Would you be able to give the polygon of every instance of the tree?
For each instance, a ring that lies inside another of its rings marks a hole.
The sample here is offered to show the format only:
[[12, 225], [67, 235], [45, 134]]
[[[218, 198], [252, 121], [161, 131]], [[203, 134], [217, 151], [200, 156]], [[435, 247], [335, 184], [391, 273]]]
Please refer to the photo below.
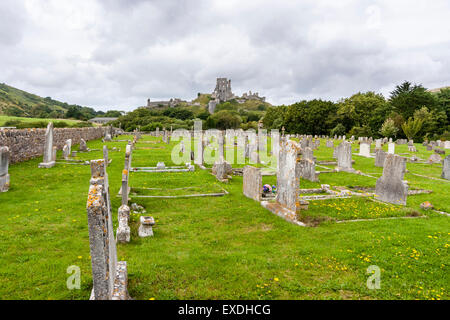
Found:
[[386, 119], [381, 127], [380, 132], [382, 136], [389, 138], [395, 138], [399, 129], [397, 128], [393, 119], [389, 118], [387, 119]]
[[429, 92], [421, 85], [413, 85], [409, 82], [405, 81], [400, 85], [396, 86], [395, 90], [391, 92], [389, 101], [396, 112], [403, 116], [404, 119], [408, 119], [408, 118], [413, 116], [415, 110], [422, 108], [424, 105], [430, 109], [435, 109], [438, 105], [438, 100]]
[[402, 127], [403, 131], [408, 139], [408, 140], [412, 140], [422, 128], [423, 120], [419, 119], [417, 119], [409, 118], [407, 122], [403, 123]]
[[345, 135], [346, 131], [346, 129], [344, 125], [340, 123], [336, 125], [337, 126], [333, 128], [330, 133], [331, 136], [341, 136]]
[[284, 116], [284, 121], [287, 132], [301, 134], [314, 134], [312, 135], [328, 134], [335, 124], [334, 124], [332, 115], [336, 113], [337, 107], [335, 103], [328, 101], [319, 100], [315, 99], [310, 101], [305, 100], [294, 104], [288, 107]]
[[[353, 95], [349, 98], [342, 100], [338, 103], [338, 113], [340, 122], [346, 127], [347, 131], [354, 127], [358, 127], [362, 128], [370, 124], [371, 130], [364, 129], [367, 131], [377, 131], [383, 122], [385, 116], [389, 111], [390, 108], [382, 94], [378, 94], [370, 91], [365, 93], [358, 93]], [[371, 119], [375, 116], [375, 119]]]
[[212, 115], [207, 119], [206, 123], [209, 129], [210, 128], [215, 128], [223, 130], [228, 129], [234, 129], [239, 128], [242, 122], [242, 121], [241, 117], [237, 114], [227, 110], [222, 110]]

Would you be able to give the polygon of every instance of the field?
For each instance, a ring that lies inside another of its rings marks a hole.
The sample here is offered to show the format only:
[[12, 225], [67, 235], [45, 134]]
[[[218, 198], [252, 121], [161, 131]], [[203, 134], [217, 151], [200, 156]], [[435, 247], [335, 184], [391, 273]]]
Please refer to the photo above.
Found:
[[0, 127], [5, 125], [6, 122], [11, 121], [19, 121], [27, 123], [34, 122], [43, 122], [47, 123], [52, 122], [64, 122], [71, 125], [80, 122], [79, 120], [61, 119], [38, 118], [15, 117], [11, 116], [10, 116], [0, 115]]
[[[128, 261], [130, 295], [135, 299], [415, 299], [449, 299], [450, 280], [449, 269], [450, 222], [448, 216], [420, 209], [420, 203], [429, 200], [437, 210], [450, 212], [450, 181], [435, 180], [418, 176], [414, 173], [440, 179], [441, 164], [408, 164], [406, 177], [411, 189], [428, 189], [433, 193], [408, 196], [407, 207], [388, 205], [364, 198], [320, 201], [311, 201], [309, 209], [303, 213], [304, 221], [317, 220], [322, 222], [314, 227], [302, 227], [289, 223], [266, 210], [259, 203], [242, 196], [242, 177], [236, 176], [228, 183], [220, 183], [206, 170], [197, 169], [192, 173], [130, 173], [131, 186], [152, 195], [180, 194], [172, 189], [185, 188], [186, 193], [229, 191], [225, 197], [168, 199], [131, 199], [147, 209], [147, 214], [156, 218], [155, 237], [142, 239], [137, 236], [138, 215], [132, 215], [130, 244], [118, 244], [118, 259]], [[38, 169], [40, 158], [10, 166], [11, 186], [9, 192], [0, 194], [0, 262], [0, 299], [89, 299], [92, 285], [86, 205], [90, 174], [89, 166], [57, 164], [53, 169]], [[360, 190], [372, 190], [383, 169], [374, 167], [374, 160], [354, 155], [354, 168], [372, 176], [368, 177], [349, 173], [322, 173], [319, 184], [301, 180], [301, 188], [311, 188], [326, 184]], [[177, 143], [163, 144], [159, 138], [143, 136], [133, 154], [133, 166], [155, 166], [160, 160], [171, 166], [171, 149]], [[109, 142], [109, 156], [112, 161], [108, 169], [115, 227], [120, 198], [116, 196], [119, 190], [126, 142]], [[80, 266], [82, 273], [81, 290], [68, 290], [66, 269], [72, 265]], [[367, 288], [368, 268], [371, 264], [381, 268], [381, 289], [371, 290]], [[322, 139], [320, 148], [313, 153], [320, 160], [332, 160], [332, 151]], [[416, 144], [418, 158], [427, 159], [431, 154], [422, 145]], [[80, 154], [80, 159], [100, 159], [102, 151]], [[263, 176], [263, 183], [276, 184], [276, 176]], [[87, 144], [92, 149], [101, 149], [102, 141], [92, 141]], [[396, 153], [408, 153], [406, 145], [396, 146]], [[131, 139], [130, 135], [117, 139]], [[350, 222], [360, 218], [366, 221]], [[113, 146], [121, 151], [112, 151]]]

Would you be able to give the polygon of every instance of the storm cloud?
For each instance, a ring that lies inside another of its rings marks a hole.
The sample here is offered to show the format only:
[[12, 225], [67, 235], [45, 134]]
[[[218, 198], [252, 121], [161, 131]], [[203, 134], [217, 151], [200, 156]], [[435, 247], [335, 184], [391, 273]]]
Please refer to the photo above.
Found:
[[313, 1], [275, 0], [218, 1], [195, 0], [164, 1], [154, 0], [92, 0], [72, 1], [50, 0], [1, 0], [0, 5], [0, 81], [37, 94], [102, 110], [113, 109], [130, 110], [145, 104], [147, 97], [156, 100], [177, 97], [189, 100], [195, 98], [198, 92], [210, 93], [214, 90], [216, 77], [231, 77], [233, 93], [240, 95], [247, 90], [258, 92], [274, 104], [288, 104], [304, 99], [318, 98], [336, 100], [359, 91], [373, 90], [388, 95], [394, 86], [405, 80], [420, 83], [429, 88], [449, 85], [450, 63], [450, 3], [446, 0], [423, 1], [419, 0], [344, 0], [340, 1], [326, 0]]

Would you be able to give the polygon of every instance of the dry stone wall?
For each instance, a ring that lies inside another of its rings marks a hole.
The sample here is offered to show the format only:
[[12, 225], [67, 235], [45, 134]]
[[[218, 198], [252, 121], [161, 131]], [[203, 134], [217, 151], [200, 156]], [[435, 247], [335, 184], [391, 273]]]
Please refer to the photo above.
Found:
[[[32, 159], [43, 155], [45, 142], [45, 135], [46, 129], [24, 129], [20, 130], [16, 129], [12, 129], [8, 130], [0, 130], [0, 146], [9, 146], [11, 163], [16, 163]], [[55, 128], [53, 144], [58, 150], [62, 150], [67, 140], [72, 139], [72, 145], [79, 144], [82, 138], [86, 141], [91, 140], [99, 139], [103, 137], [105, 132], [105, 128], [100, 127], [90, 128]]]

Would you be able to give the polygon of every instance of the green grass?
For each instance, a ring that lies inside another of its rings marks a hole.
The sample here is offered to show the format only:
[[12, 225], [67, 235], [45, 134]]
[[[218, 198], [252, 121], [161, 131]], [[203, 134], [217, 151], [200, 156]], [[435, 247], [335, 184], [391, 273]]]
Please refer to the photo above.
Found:
[[53, 122], [64, 122], [69, 124], [72, 125], [81, 121], [78, 120], [60, 119], [36, 118], [34, 118], [16, 117], [10, 116], [0, 115], [0, 126], [4, 126], [6, 122], [15, 120], [27, 123], [36, 122], [41, 122], [41, 121], [46, 123]]
[[[242, 196], [242, 177], [235, 176], [229, 183], [218, 183], [212, 173], [198, 169], [193, 173], [156, 174], [152, 173], [130, 173], [131, 187], [172, 189], [192, 186], [194, 190], [215, 191], [219, 186], [230, 193], [224, 197], [181, 199], [139, 199], [138, 203], [146, 208], [147, 214], [156, 217], [155, 237], [142, 239], [137, 236], [138, 215], [132, 215], [132, 239], [130, 243], [118, 245], [118, 259], [128, 261], [129, 291], [134, 299], [431, 299], [449, 299], [449, 217], [419, 209], [420, 203], [429, 199], [437, 208], [449, 212], [450, 183], [406, 174], [411, 188], [433, 190], [433, 194], [409, 196], [406, 208], [382, 204], [359, 198], [330, 201], [311, 201], [309, 210], [302, 213], [312, 218], [333, 218], [317, 227], [304, 228], [291, 224], [269, 212], [256, 202]], [[10, 166], [11, 190], [0, 195], [0, 299], [88, 299], [92, 286], [86, 206], [90, 175], [89, 166], [59, 165], [51, 169], [37, 169], [41, 158]], [[326, 183], [335, 186], [375, 188], [376, 179], [342, 172], [321, 174], [319, 184], [301, 180], [301, 188], [314, 188]], [[120, 151], [108, 153], [112, 162], [108, 169], [115, 227], [120, 198], [116, 196], [119, 190], [126, 142], [110, 142], [108, 148], [119, 147]], [[164, 147], [160, 149], [136, 150], [133, 154], [133, 166], [153, 166], [160, 161], [173, 165], [170, 159], [171, 145], [162, 144], [158, 138], [142, 137], [157, 144], [141, 144], [137, 147]], [[336, 223], [332, 220], [404, 216], [409, 210], [416, 210], [427, 218]], [[68, 290], [66, 268], [72, 265], [80, 266], [82, 274], [82, 290]], [[371, 264], [381, 267], [381, 290], [370, 290], [366, 288], [367, 269]], [[408, 164], [407, 168], [412, 172], [439, 178], [440, 165]], [[364, 172], [381, 174], [383, 169], [374, 167], [374, 160], [354, 156], [355, 168]], [[314, 152], [318, 160], [332, 160], [332, 149], [325, 148], [322, 140], [322, 147]], [[102, 157], [100, 150], [79, 155], [79, 159], [97, 159]], [[90, 149], [102, 149], [101, 141], [92, 141], [87, 144]], [[263, 176], [263, 183], [276, 184], [276, 176]], [[420, 154], [429, 155], [423, 146], [416, 145]], [[405, 146], [397, 146], [396, 152], [402, 153]]]

